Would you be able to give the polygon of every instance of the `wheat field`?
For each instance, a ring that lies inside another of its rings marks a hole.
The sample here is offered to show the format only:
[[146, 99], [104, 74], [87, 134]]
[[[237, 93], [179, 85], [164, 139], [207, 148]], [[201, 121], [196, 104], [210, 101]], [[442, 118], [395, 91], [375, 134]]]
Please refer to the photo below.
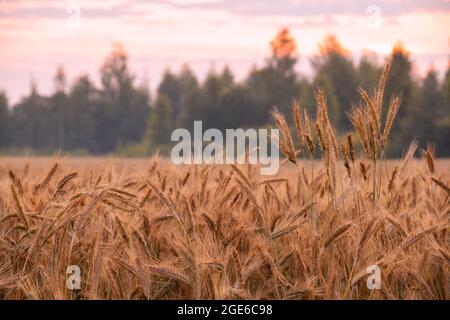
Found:
[[[360, 89], [363, 104], [348, 114], [355, 127], [355, 133], [338, 137], [328, 119], [326, 101], [322, 93], [317, 91], [317, 113], [314, 120], [301, 110], [301, 105], [293, 102], [292, 121], [276, 110], [273, 114], [275, 124], [280, 130], [280, 149], [287, 158], [276, 176], [260, 176], [258, 165], [208, 165], [176, 166], [160, 156], [145, 160], [51, 158], [1, 158], [0, 163], [0, 299], [450, 299], [449, 265], [450, 161], [434, 159], [433, 149], [419, 150], [413, 142], [401, 160], [385, 160], [384, 152], [400, 101], [396, 97], [389, 103], [385, 121], [381, 119], [385, 77], [389, 69], [388, 65], [373, 96]], [[78, 265], [81, 272], [81, 288], [72, 290], [67, 287], [67, 266]], [[367, 285], [367, 266], [377, 265], [381, 272], [381, 288], [370, 290]], [[320, 160], [311, 160], [314, 154]]]

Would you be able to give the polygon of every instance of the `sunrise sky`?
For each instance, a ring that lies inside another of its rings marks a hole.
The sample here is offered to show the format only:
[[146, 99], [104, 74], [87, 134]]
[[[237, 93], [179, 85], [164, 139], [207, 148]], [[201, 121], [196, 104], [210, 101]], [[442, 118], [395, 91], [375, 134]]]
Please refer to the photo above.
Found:
[[268, 42], [280, 28], [287, 25], [297, 40], [300, 59], [298, 70], [307, 76], [310, 70], [309, 58], [317, 52], [318, 43], [329, 33], [335, 34], [342, 43], [358, 57], [362, 50], [373, 50], [383, 58], [397, 41], [401, 41], [410, 52], [417, 67], [414, 71], [419, 76], [433, 66], [442, 74], [447, 68], [450, 49], [450, 0], [415, 1], [411, 0], [357, 1], [313, 0], [155, 0], [0, 0], [0, 88], [6, 91], [12, 104], [28, 93], [32, 77], [37, 83], [39, 92], [48, 94], [53, 89], [52, 80], [57, 66], [63, 65], [70, 80], [83, 73], [88, 73], [94, 81], [98, 81], [98, 71], [113, 42], [121, 42], [129, 53], [131, 67], [138, 79], [148, 78], [152, 88], [156, 87], [166, 67], [178, 72], [183, 63], [187, 62], [201, 79], [211, 67], [219, 70], [227, 63], [239, 80], [246, 75], [253, 64], [261, 64], [269, 54]]

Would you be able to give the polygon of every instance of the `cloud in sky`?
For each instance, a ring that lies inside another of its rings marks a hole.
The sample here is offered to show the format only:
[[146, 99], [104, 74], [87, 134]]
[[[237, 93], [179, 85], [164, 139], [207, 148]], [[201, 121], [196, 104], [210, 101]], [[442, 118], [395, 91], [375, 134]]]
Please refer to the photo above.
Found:
[[367, 8], [373, 4], [382, 8], [385, 15], [397, 15], [420, 11], [433, 12], [448, 11], [450, 7], [450, 2], [445, 0], [381, 0], [377, 1], [369, 0], [348, 1], [336, 0], [325, 0], [321, 1], [309, 0], [185, 0], [126, 0], [122, 1], [116, 0], [108, 1], [102, 0], [98, 1], [56, 0], [29, 1], [19, 0], [11, 4], [4, 4], [4, 13], [20, 17], [35, 15], [43, 17], [56, 17], [60, 9], [68, 3], [76, 3], [85, 8], [88, 17], [104, 17], [119, 16], [129, 14], [140, 14], [133, 8], [149, 8], [153, 5], [161, 4], [180, 9], [223, 10], [234, 14], [263, 15], [283, 15], [287, 16], [298, 15], [306, 16], [311, 15], [317, 15], [354, 14], [359, 15], [364, 14]]
[[[57, 65], [64, 65], [71, 79], [82, 72], [89, 73], [94, 80], [103, 59], [110, 49], [113, 42], [122, 42], [130, 54], [130, 64], [139, 77], [146, 71], [154, 87], [157, 83], [166, 66], [178, 69], [186, 61], [200, 75], [204, 75], [213, 64], [219, 67], [227, 63], [239, 77], [243, 77], [254, 63], [261, 63], [269, 53], [267, 44], [278, 28], [285, 26], [290, 27], [299, 44], [300, 61], [299, 70], [308, 74], [308, 57], [316, 52], [318, 43], [326, 34], [335, 33], [344, 45], [358, 55], [362, 49], [372, 50], [382, 55], [387, 54], [395, 42], [402, 41], [411, 52], [420, 69], [425, 71], [432, 62], [442, 72], [447, 66], [450, 31], [450, 1], [378, 0], [324, 0], [320, 1], [306, 0], [145, 0], [0, 0], [0, 87], [6, 90], [14, 102], [28, 91], [28, 84], [31, 76], [37, 80], [40, 90], [47, 93], [52, 89], [51, 80]], [[71, 4], [80, 9], [80, 29], [73, 30], [67, 29], [67, 20], [71, 14], [68, 9]], [[368, 22], [378, 13], [382, 23], [376, 28], [368, 28]]]

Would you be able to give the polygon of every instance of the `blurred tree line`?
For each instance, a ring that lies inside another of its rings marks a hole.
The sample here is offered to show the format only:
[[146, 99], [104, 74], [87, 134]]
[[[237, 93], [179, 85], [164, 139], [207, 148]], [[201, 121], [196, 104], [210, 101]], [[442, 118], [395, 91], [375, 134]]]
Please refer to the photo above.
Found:
[[[378, 61], [375, 53], [365, 52], [357, 64], [353, 59], [350, 52], [333, 36], [327, 36], [319, 46], [318, 53], [310, 60], [315, 74], [310, 80], [295, 70], [298, 57], [296, 44], [288, 29], [282, 29], [270, 43], [272, 54], [260, 68], [254, 66], [245, 80], [236, 82], [227, 66], [222, 71], [211, 70], [204, 81], [200, 82], [186, 64], [178, 74], [167, 69], [154, 97], [150, 97], [146, 84], [137, 85], [135, 75], [129, 70], [127, 52], [119, 45], [115, 45], [100, 70], [101, 87], [96, 87], [88, 76], [80, 76], [69, 88], [63, 68], [59, 68], [54, 78], [54, 93], [46, 98], [37, 92], [36, 85], [32, 83], [30, 93], [14, 106], [9, 106], [5, 93], [0, 93], [0, 150], [32, 150], [43, 153], [50, 153], [59, 150], [97, 154], [117, 152], [123, 155], [146, 155], [158, 150], [167, 151], [172, 130], [181, 127], [191, 129], [194, 120], [203, 120], [203, 130], [210, 128], [232, 128], [265, 127], [271, 122], [269, 113], [274, 105], [287, 114], [293, 98], [299, 99], [302, 106], [309, 114], [314, 116], [315, 110], [314, 90], [319, 87], [326, 93], [330, 117], [340, 133], [345, 134], [352, 129], [346, 113], [352, 106], [361, 103], [356, 88], [374, 89], [384, 61]], [[410, 54], [398, 43], [391, 52], [392, 66], [386, 89], [386, 104], [394, 92], [402, 95], [402, 102], [397, 120], [394, 126], [388, 156], [399, 156], [414, 138], [418, 139], [422, 147], [429, 143], [436, 144], [438, 156], [450, 156], [450, 65], [443, 80], [439, 81], [437, 73], [432, 67], [423, 79], [417, 79], [412, 72], [413, 65]]]

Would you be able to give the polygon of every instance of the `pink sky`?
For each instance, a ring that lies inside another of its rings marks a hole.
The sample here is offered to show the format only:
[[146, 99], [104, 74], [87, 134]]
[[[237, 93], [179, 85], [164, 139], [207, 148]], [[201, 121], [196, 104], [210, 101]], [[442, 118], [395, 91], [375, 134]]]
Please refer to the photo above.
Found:
[[158, 84], [164, 70], [168, 67], [177, 72], [186, 61], [201, 79], [212, 66], [219, 69], [227, 63], [240, 80], [244, 77], [254, 63], [261, 64], [269, 54], [268, 43], [280, 27], [289, 26], [298, 43], [300, 59], [298, 70], [307, 76], [310, 71], [309, 59], [317, 50], [318, 43], [326, 34], [333, 33], [357, 57], [364, 49], [376, 51], [381, 58], [390, 52], [394, 43], [401, 41], [410, 52], [417, 67], [415, 73], [420, 76], [432, 65], [442, 74], [448, 67], [450, 36], [450, 1], [375, 0], [323, 0], [319, 1], [305, 0], [249, 0], [154, 0], [0, 0], [0, 88], [6, 91], [11, 102], [16, 103], [22, 95], [28, 94], [31, 77], [37, 81], [39, 92], [47, 94], [52, 91], [52, 79], [57, 66], [64, 65], [70, 81], [84, 72], [97, 82], [98, 71], [113, 42], [121, 42], [129, 53], [131, 67], [140, 80], [146, 75], [153, 89]]

